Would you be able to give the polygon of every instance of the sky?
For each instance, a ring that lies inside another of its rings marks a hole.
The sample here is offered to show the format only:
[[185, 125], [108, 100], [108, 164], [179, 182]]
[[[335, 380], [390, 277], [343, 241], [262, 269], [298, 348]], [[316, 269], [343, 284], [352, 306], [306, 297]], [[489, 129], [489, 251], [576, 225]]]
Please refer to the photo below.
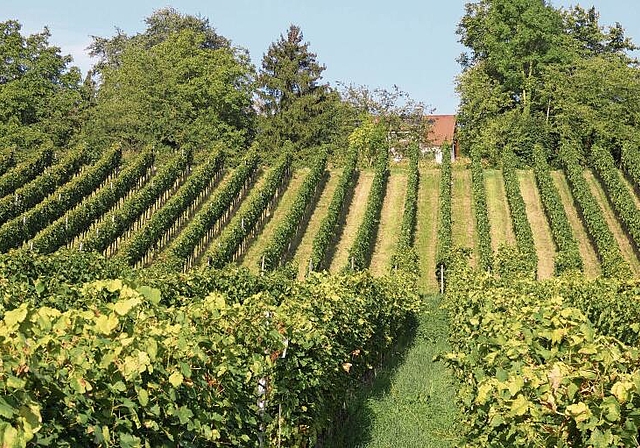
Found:
[[[446, 114], [455, 113], [458, 103], [454, 80], [460, 69], [456, 59], [463, 50], [454, 31], [464, 12], [464, 0], [330, 0], [318, 1], [296, 0], [211, 0], [207, 1], [185, 0], [111, 0], [99, 2], [72, 0], [0, 0], [0, 20], [16, 19], [22, 24], [24, 33], [40, 32], [47, 25], [52, 35], [49, 42], [62, 48], [62, 53], [72, 55], [77, 66], [85, 73], [93, 64], [86, 51], [92, 36], [111, 37], [116, 27], [131, 35], [144, 30], [144, 19], [160, 8], [171, 6], [183, 13], [207, 17], [217, 32], [231, 40], [233, 44], [248, 49], [254, 63], [258, 66], [270, 43], [276, 40], [292, 23], [300, 26], [319, 62], [325, 65], [324, 79], [334, 85], [339, 82], [391, 89], [395, 84], [415, 99], [435, 108], [435, 113]], [[640, 16], [636, 0], [600, 0], [578, 1], [552, 0], [555, 7], [579, 4], [586, 8], [594, 5], [600, 12], [602, 26], [621, 22], [629, 37], [640, 45]]]

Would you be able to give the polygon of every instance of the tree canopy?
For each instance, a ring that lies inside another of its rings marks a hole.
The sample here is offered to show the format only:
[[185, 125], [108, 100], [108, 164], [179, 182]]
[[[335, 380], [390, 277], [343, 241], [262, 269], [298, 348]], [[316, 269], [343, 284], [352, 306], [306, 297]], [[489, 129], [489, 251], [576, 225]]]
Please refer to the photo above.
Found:
[[70, 66], [72, 60], [70, 56], [61, 55], [60, 48], [49, 44], [50, 33], [46, 26], [42, 32], [26, 36], [21, 34], [21, 25], [17, 21], [9, 20], [0, 24], [0, 146], [9, 146], [27, 150], [47, 142], [62, 146], [68, 144], [74, 134], [79, 129], [81, 112], [84, 106], [79, 68]]
[[[621, 130], [608, 128], [601, 123], [630, 123], [630, 118], [637, 115], [638, 107], [632, 96], [637, 90], [637, 65], [627, 52], [636, 48], [625, 35], [622, 26], [618, 23], [606, 29], [600, 25], [598, 12], [593, 8], [586, 10], [578, 6], [568, 9], [556, 9], [544, 0], [481, 0], [467, 5], [457, 31], [460, 41], [469, 49], [458, 58], [463, 68], [457, 87], [461, 100], [459, 111], [460, 139], [463, 150], [474, 148], [494, 160], [503, 147], [510, 147], [526, 162], [530, 162], [534, 143], [541, 143], [554, 149], [560, 139], [570, 138], [586, 146], [595, 138], [610, 140]], [[620, 79], [626, 79], [627, 88], [621, 88]]]

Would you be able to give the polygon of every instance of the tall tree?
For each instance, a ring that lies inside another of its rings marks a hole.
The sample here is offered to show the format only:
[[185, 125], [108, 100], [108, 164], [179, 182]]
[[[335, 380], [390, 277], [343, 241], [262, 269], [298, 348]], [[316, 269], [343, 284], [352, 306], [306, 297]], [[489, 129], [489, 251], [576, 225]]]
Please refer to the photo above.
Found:
[[192, 146], [196, 149], [208, 149], [215, 141], [227, 141], [229, 150], [249, 143], [253, 136], [255, 116], [252, 105], [254, 70], [245, 51], [229, 46], [224, 38], [202, 30], [199, 25], [208, 26], [207, 20], [184, 16], [169, 15], [174, 18], [167, 23], [166, 12], [156, 12], [147, 22], [149, 28], [142, 34], [125, 39], [120, 34], [107, 41], [123, 46], [116, 52], [106, 51], [99, 67], [100, 80], [96, 103], [85, 131], [88, 139], [98, 145], [103, 146], [115, 141], [120, 141], [132, 147], [138, 147], [146, 143], [159, 143], [174, 147]]
[[15, 146], [27, 150], [45, 142], [51, 142], [60, 146], [66, 145], [80, 126], [80, 113], [84, 104], [81, 93], [80, 73], [78, 68], [70, 67], [72, 57], [60, 55], [60, 48], [49, 45], [50, 31], [46, 28], [41, 32], [26, 37], [21, 34], [21, 26], [19, 22], [12, 20], [0, 23], [0, 146]]
[[332, 142], [339, 132], [338, 110], [340, 106], [339, 95], [326, 84], [321, 83], [324, 66], [318, 63], [315, 54], [309, 51], [309, 43], [303, 41], [303, 34], [299, 26], [291, 25], [285, 35], [281, 35], [278, 41], [271, 44], [262, 61], [262, 67], [258, 77], [260, 118], [259, 139], [263, 148], [269, 152], [274, 153], [288, 140], [297, 148], [298, 159], [306, 159], [313, 147]]

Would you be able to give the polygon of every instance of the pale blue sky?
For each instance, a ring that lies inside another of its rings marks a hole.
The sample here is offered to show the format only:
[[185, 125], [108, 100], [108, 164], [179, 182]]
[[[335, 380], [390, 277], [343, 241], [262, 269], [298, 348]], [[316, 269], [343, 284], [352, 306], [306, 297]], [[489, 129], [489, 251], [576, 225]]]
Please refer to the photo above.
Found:
[[[464, 12], [464, 0], [397, 0], [392, 2], [379, 0], [328, 0], [311, 2], [302, 0], [230, 0], [223, 1], [167, 0], [114, 0], [99, 2], [72, 0], [1, 0], [0, 20], [17, 19], [23, 24], [25, 33], [37, 32], [47, 25], [52, 33], [52, 42], [74, 57], [75, 63], [85, 72], [92, 64], [84, 49], [91, 42], [90, 35], [111, 36], [117, 26], [132, 35], [144, 28], [143, 19], [161, 7], [172, 6], [184, 13], [201, 15], [209, 18], [213, 26], [236, 45], [247, 48], [255, 64], [259, 65], [262, 56], [270, 44], [293, 23], [300, 25], [319, 61], [328, 67], [323, 76], [328, 82], [343, 81], [375, 87], [389, 88], [395, 83], [414, 98], [435, 107], [438, 113], [455, 113], [458, 102], [454, 89], [454, 79], [460, 68], [455, 60], [463, 49], [457, 42], [456, 27]], [[633, 0], [600, 0], [578, 1], [552, 0], [553, 6], [567, 6], [578, 3], [585, 7], [593, 5], [601, 12], [601, 24], [608, 25], [619, 20], [636, 43], [640, 43], [640, 16], [637, 2]]]

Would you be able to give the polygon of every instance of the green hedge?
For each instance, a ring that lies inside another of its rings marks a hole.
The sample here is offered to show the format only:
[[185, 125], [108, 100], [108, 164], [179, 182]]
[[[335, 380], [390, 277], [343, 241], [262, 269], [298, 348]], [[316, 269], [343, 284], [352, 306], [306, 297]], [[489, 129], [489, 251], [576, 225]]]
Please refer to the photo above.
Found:
[[583, 271], [583, 261], [580, 254], [577, 241], [574, 235], [573, 230], [569, 222], [559, 193], [550, 174], [549, 167], [542, 147], [538, 145], [534, 148], [534, 170], [536, 181], [544, 211], [551, 228], [551, 232], [557, 251], [554, 262], [556, 276], [569, 271], [576, 270]]
[[8, 171], [15, 166], [16, 162], [15, 150], [11, 148], [12, 149], [6, 149], [0, 152], [0, 176], [4, 175]]
[[151, 207], [159, 201], [160, 196], [177, 183], [180, 176], [184, 174], [191, 160], [191, 152], [177, 154], [168, 160], [144, 187], [126, 200], [121, 207], [108, 213], [99, 226], [81, 242], [83, 250], [92, 251], [103, 253], [120, 238], [124, 237], [125, 232]]
[[116, 257], [133, 266], [145, 258], [149, 252], [155, 249], [159, 244], [160, 239], [171, 229], [177, 225], [177, 221], [199, 196], [203, 196], [206, 188], [211, 187], [221, 173], [223, 160], [222, 151], [217, 150], [193, 171], [178, 190], [159, 210], [155, 212], [142, 228], [135, 232], [131, 236], [118, 251]]
[[636, 192], [640, 194], [640, 150], [633, 142], [626, 142], [623, 144], [621, 161], [625, 171], [630, 179]]
[[122, 154], [119, 146], [115, 146], [105, 153], [97, 163], [84, 171], [78, 176], [62, 186], [46, 199], [22, 215], [15, 218], [0, 227], [0, 251], [5, 252], [12, 248], [16, 248], [33, 237], [40, 231], [45, 228], [73, 207], [82, 201], [85, 197], [93, 192], [116, 170], [120, 163]]
[[491, 238], [490, 225], [486, 197], [486, 190], [484, 180], [484, 173], [479, 152], [473, 150], [472, 155], [471, 169], [472, 185], [472, 192], [474, 204], [476, 223], [476, 231], [478, 240], [479, 266], [483, 271], [491, 271], [493, 264], [493, 254]]
[[278, 225], [271, 239], [265, 248], [258, 263], [261, 270], [268, 271], [274, 270], [283, 265], [286, 258], [295, 248], [292, 248], [293, 241], [299, 233], [304, 218], [315, 205], [315, 202], [318, 196], [318, 189], [326, 178], [326, 173], [327, 155], [326, 151], [322, 151], [314, 163], [310, 171], [292, 203], [287, 214]]
[[32, 242], [34, 250], [43, 253], [50, 253], [70, 243], [79, 235], [90, 228], [93, 223], [106, 213], [133, 189], [139, 181], [149, 170], [154, 160], [154, 154], [152, 148], [147, 148], [133, 162], [126, 166], [110, 184], [104, 186], [94, 195], [86, 197], [77, 208], [71, 210], [59, 218], [41, 232], [36, 235]]
[[86, 154], [84, 150], [80, 149], [81, 150], [71, 151], [65, 158], [25, 185], [17, 189], [14, 194], [5, 196], [0, 202], [0, 225], [12, 219], [31, 208], [43, 200], [57, 188], [71, 179], [86, 161]]
[[377, 156], [374, 176], [371, 189], [369, 193], [363, 219], [359, 227], [353, 243], [349, 251], [349, 258], [347, 269], [356, 270], [356, 271], [366, 269], [369, 265], [376, 238], [377, 231], [379, 224], [380, 214], [386, 192], [386, 188], [389, 174], [388, 159], [388, 150], [384, 147]]
[[[47, 146], [43, 149], [33, 158], [10, 168], [5, 173], [0, 176], [0, 198], [13, 193], [18, 189], [42, 174], [46, 167], [50, 166], [54, 160], [54, 152], [52, 148]], [[8, 168], [12, 166], [8, 161], [3, 165]]]
[[631, 271], [627, 262], [623, 259], [620, 249], [612, 232], [609, 228], [600, 207], [591, 193], [588, 185], [583, 175], [583, 170], [578, 161], [577, 149], [569, 143], [564, 143], [561, 152], [561, 158], [564, 165], [567, 178], [574, 199], [590, 237], [594, 244], [601, 264], [603, 275], [610, 277], [631, 275]]
[[396, 248], [391, 263], [392, 269], [400, 269], [414, 274], [418, 274], [418, 256], [413, 246], [417, 219], [418, 196], [420, 175], [419, 172], [419, 151], [417, 147], [411, 146], [409, 154], [409, 165], [406, 194], [400, 231]]
[[348, 206], [347, 198], [352, 192], [356, 182], [357, 166], [357, 160], [358, 156], [357, 151], [352, 150], [348, 155], [343, 172], [339, 179], [330, 204], [317, 232], [312, 243], [312, 253], [309, 261], [310, 271], [320, 271], [326, 269], [327, 255], [330, 247], [335, 241], [336, 235], [340, 221]]
[[208, 266], [216, 268], [220, 268], [233, 261], [236, 256], [242, 251], [244, 245], [253, 234], [259, 221], [264, 218], [268, 207], [276, 197], [279, 191], [290, 175], [292, 156], [291, 152], [287, 151], [277, 161], [275, 167], [271, 169], [259, 191], [252, 194], [217, 239], [212, 242], [209, 249], [205, 254]]
[[598, 145], [594, 145], [591, 150], [591, 163], [597, 176], [603, 184], [605, 192], [612, 206], [634, 244], [637, 251], [640, 251], [640, 211], [637, 207], [631, 193], [626, 185], [622, 175], [616, 167], [613, 158], [609, 152]]
[[512, 151], [504, 149], [503, 154], [502, 161], [505, 190], [516, 241], [519, 251], [523, 254], [525, 262], [519, 269], [522, 273], [535, 277], [537, 269], [538, 259], [533, 238], [533, 235], [526, 212], [526, 207], [522, 197], [516, 170], [516, 158]]

